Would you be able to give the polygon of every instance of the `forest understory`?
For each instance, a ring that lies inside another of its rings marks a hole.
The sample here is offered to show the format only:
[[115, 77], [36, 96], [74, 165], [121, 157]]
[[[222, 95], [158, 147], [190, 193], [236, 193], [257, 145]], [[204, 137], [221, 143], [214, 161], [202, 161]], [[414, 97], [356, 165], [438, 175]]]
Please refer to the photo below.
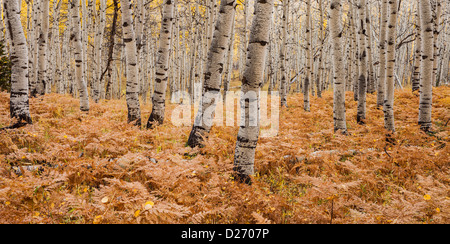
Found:
[[[233, 159], [238, 127], [213, 127], [204, 148], [191, 148], [186, 145], [191, 127], [179, 127], [166, 123], [149, 130], [127, 123], [127, 106], [125, 100], [101, 100], [98, 104], [92, 102], [89, 113], [79, 111], [79, 100], [69, 95], [48, 94], [29, 100], [33, 124], [17, 129], [0, 131], [0, 223], [178, 223], [186, 224], [191, 223], [271, 223], [275, 224], [296, 223], [450, 223], [450, 165], [449, 156], [450, 86], [433, 87], [433, 133], [425, 133], [417, 126], [419, 97], [408, 88], [395, 91], [395, 113], [396, 131], [392, 145], [386, 143], [383, 110], [376, 107], [376, 94], [367, 94], [367, 117], [365, 126], [356, 123], [357, 103], [353, 99], [353, 91], [346, 94], [346, 107], [348, 136], [333, 132], [333, 92], [325, 91], [322, 98], [311, 97], [311, 113], [303, 110], [303, 94], [288, 95], [289, 108], [281, 108], [279, 134], [274, 138], [261, 138], [256, 149], [255, 172], [251, 186], [233, 181]], [[9, 94], [3, 91], [0, 95], [0, 128], [14, 123], [9, 116]], [[141, 110], [143, 118], [150, 116], [151, 104], [144, 104]], [[168, 103], [166, 112], [168, 118], [176, 105]]]

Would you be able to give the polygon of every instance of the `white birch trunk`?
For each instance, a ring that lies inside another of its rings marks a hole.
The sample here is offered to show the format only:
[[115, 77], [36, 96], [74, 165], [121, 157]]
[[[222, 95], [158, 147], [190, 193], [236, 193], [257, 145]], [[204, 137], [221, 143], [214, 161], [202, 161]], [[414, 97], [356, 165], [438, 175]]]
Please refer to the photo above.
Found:
[[71, 37], [74, 46], [75, 68], [75, 80], [77, 84], [80, 100], [80, 111], [89, 111], [89, 98], [87, 89], [87, 85], [84, 78], [83, 69], [83, 65], [84, 61], [82, 44], [81, 35], [81, 22], [79, 14], [79, 0], [71, 0], [71, 9], [73, 28], [73, 32]]
[[39, 37], [39, 45], [38, 68], [38, 78], [36, 88], [38, 95], [44, 95], [46, 90], [46, 86], [48, 85], [47, 68], [48, 48], [48, 42], [49, 20], [49, 0], [43, 0], [41, 4], [40, 13], [41, 27]]
[[339, 131], [344, 134], [347, 133], [346, 121], [345, 108], [345, 89], [344, 68], [342, 47], [342, 28], [341, 24], [342, 20], [342, 15], [341, 8], [342, 10], [341, 0], [332, 0], [330, 7], [330, 27], [332, 42], [332, 54], [333, 58], [334, 82], [333, 90], [334, 98], [333, 114], [334, 118], [334, 132]]
[[359, 0], [357, 5], [359, 16], [359, 55], [360, 63], [359, 70], [358, 91], [358, 95], [357, 118], [357, 122], [360, 124], [364, 124], [364, 120], [366, 119], [366, 101], [367, 79], [367, 46], [366, 36], [367, 32], [366, 25], [366, 14], [364, 10], [366, 4], [366, 0]]
[[423, 38], [422, 47], [422, 59], [420, 93], [420, 97], [419, 114], [418, 123], [423, 131], [430, 131], [432, 126], [431, 120], [432, 108], [432, 98], [433, 64], [433, 17], [432, 19], [430, 0], [420, 0], [421, 33]]
[[128, 109], [128, 123], [133, 123], [140, 127], [141, 123], [141, 119], [139, 97], [138, 62], [135, 32], [133, 27], [132, 8], [132, 4], [130, 0], [122, 0], [121, 4], [122, 12], [123, 41], [125, 45], [126, 66], [127, 72], [126, 98]]
[[389, 0], [389, 13], [390, 11], [387, 37], [387, 53], [386, 60], [387, 64], [386, 75], [386, 90], [384, 106], [385, 122], [385, 128], [390, 132], [395, 132], [394, 113], [393, 107], [394, 105], [394, 85], [395, 79], [394, 75], [395, 57], [395, 48], [397, 32], [396, 24], [397, 22], [397, 16], [398, 0]]
[[5, 18], [7, 22], [9, 36], [11, 41], [11, 60], [12, 64], [11, 73], [11, 83], [10, 106], [10, 112], [11, 118], [16, 118], [19, 125], [23, 121], [31, 125], [32, 121], [30, 114], [28, 93], [29, 89], [28, 82], [28, 54], [27, 43], [21, 22], [20, 15], [19, 5], [17, 0], [5, 0], [4, 5], [4, 9], [6, 14]]
[[171, 42], [171, 38], [172, 26], [174, 7], [173, 0], [164, 0], [164, 7], [163, 16], [160, 33], [160, 45], [158, 53], [158, 60], [156, 66], [156, 74], [154, 86], [154, 90], [152, 98], [152, 111], [147, 124], [147, 128], [151, 128], [153, 123], [163, 124], [164, 121], [166, 93], [168, 76], [169, 62], [169, 58]]
[[222, 0], [220, 7], [219, 17], [217, 21], [210, 50], [209, 50], [207, 66], [204, 74], [203, 95], [196, 119], [187, 144], [192, 147], [199, 146], [203, 146], [203, 139], [211, 129], [214, 116], [215, 109], [218, 102], [221, 102], [219, 98], [220, 94], [220, 89], [225, 62], [225, 53], [227, 52], [231, 35], [235, 8], [237, 3], [236, 0]]
[[241, 93], [241, 125], [238, 133], [235, 152], [234, 163], [234, 170], [238, 180], [249, 184], [251, 183], [250, 176], [254, 174], [254, 170], [255, 152], [259, 136], [260, 122], [259, 107], [260, 109], [260, 99], [259, 95], [263, 80], [267, 49], [269, 44], [269, 36], [273, 10], [273, 0], [256, 0], [255, 5], [255, 15], [253, 21], [248, 48], [248, 53], [244, 75], [242, 82]]

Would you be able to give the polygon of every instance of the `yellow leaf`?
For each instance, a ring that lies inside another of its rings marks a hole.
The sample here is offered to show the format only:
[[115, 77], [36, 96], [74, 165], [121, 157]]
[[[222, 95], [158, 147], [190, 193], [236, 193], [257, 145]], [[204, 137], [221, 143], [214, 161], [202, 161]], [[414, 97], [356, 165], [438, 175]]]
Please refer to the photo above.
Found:
[[439, 213], [440, 213], [440, 208], [436, 208], [436, 212]]
[[135, 217], [138, 217], [140, 213], [140, 210], [136, 210], [134, 214]]
[[154, 202], [150, 201], [147, 201], [144, 205], [144, 209], [147, 210], [151, 209], [154, 205]]
[[431, 200], [431, 196], [427, 194], [424, 195], [424, 200], [428, 200], [426, 201]]
[[103, 216], [101, 215], [99, 215], [95, 217], [93, 221], [93, 224], [100, 224], [103, 219]]

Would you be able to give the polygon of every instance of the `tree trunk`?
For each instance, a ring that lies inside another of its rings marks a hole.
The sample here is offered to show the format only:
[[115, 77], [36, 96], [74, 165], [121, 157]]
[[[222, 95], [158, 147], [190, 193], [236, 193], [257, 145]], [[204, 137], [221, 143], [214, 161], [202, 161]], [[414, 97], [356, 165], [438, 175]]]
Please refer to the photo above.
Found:
[[287, 69], [287, 43], [288, 35], [287, 31], [288, 25], [288, 8], [289, 0], [284, 0], [283, 2], [283, 6], [282, 29], [282, 39], [280, 55], [281, 65], [280, 69], [281, 73], [280, 92], [280, 103], [281, 107], [286, 106], [284, 107], [288, 107], [287, 102], [287, 89], [289, 81], [289, 75]]
[[387, 64], [386, 75], [386, 90], [384, 106], [385, 122], [385, 128], [390, 132], [395, 132], [394, 113], [393, 107], [394, 105], [394, 85], [395, 79], [394, 75], [395, 57], [395, 48], [397, 32], [396, 27], [397, 20], [398, 2], [397, 0], [389, 0], [389, 12], [390, 12], [388, 28], [387, 37], [387, 53], [386, 60]]
[[132, 4], [130, 0], [122, 0], [121, 4], [122, 8], [122, 17], [123, 37], [123, 41], [125, 45], [126, 66], [127, 70], [126, 94], [126, 98], [128, 110], [128, 123], [133, 123], [140, 127], [141, 121], [139, 97], [139, 88], [137, 50], [136, 42], [136, 38], [133, 26], [132, 9]]
[[199, 146], [203, 146], [203, 139], [211, 129], [214, 116], [214, 112], [217, 104], [220, 100], [220, 89], [225, 60], [225, 52], [227, 52], [229, 45], [230, 37], [232, 30], [233, 20], [236, 4], [237, 4], [236, 0], [222, 0], [220, 6], [219, 19], [217, 20], [212, 42], [208, 57], [206, 72], [204, 74], [203, 95], [196, 119], [188, 140], [188, 145], [192, 147]]
[[10, 106], [10, 117], [18, 119], [17, 124], [21, 124], [23, 121], [29, 124], [32, 124], [29, 107], [28, 88], [28, 54], [27, 43], [21, 22], [20, 15], [19, 5], [17, 0], [5, 0], [4, 7], [6, 14], [6, 18], [8, 29], [7, 28], [11, 42], [11, 60], [12, 64], [11, 73], [11, 83]]
[[160, 33], [160, 47], [158, 53], [159, 55], [156, 67], [156, 74], [154, 86], [154, 92], [152, 98], [152, 111], [147, 124], [147, 128], [151, 128], [152, 124], [156, 123], [163, 124], [164, 120], [165, 110], [165, 104], [167, 84], [168, 77], [169, 61], [169, 57], [171, 42], [172, 23], [173, 17], [173, 11], [174, 7], [173, 0], [165, 0], [164, 5], [164, 9], [163, 16]]
[[237, 179], [250, 184], [250, 175], [254, 175], [254, 169], [255, 151], [259, 135], [260, 122], [259, 111], [260, 106], [259, 93], [262, 85], [266, 58], [267, 48], [269, 44], [269, 33], [273, 10], [273, 0], [256, 0], [255, 5], [255, 14], [249, 40], [247, 63], [242, 82], [241, 93], [241, 107], [242, 111], [241, 120], [241, 125], [238, 133], [235, 152], [234, 163], [234, 169]]
[[341, 0], [332, 0], [330, 7], [330, 27], [332, 42], [333, 69], [334, 71], [334, 87], [333, 91], [334, 97], [334, 105], [333, 109], [334, 119], [334, 130], [335, 132], [339, 130], [343, 134], [347, 133], [345, 110], [345, 85], [343, 61], [342, 42], [342, 26], [341, 28], [342, 17], [341, 8], [342, 10]]
[[313, 64], [313, 58], [312, 41], [311, 20], [311, 0], [307, 0], [306, 2], [307, 6], [306, 17], [306, 22], [305, 26], [306, 30], [306, 39], [307, 51], [306, 49], [307, 57], [306, 72], [304, 85], [303, 89], [304, 97], [304, 110], [306, 111], [310, 111], [310, 100], [309, 95], [310, 85], [312, 80]]
[[47, 47], [48, 42], [49, 20], [49, 0], [43, 0], [41, 4], [40, 14], [41, 26], [39, 37], [39, 46], [38, 69], [38, 79], [36, 87], [36, 90], [39, 95], [44, 95], [48, 81], [47, 72], [47, 65], [48, 45]]
[[366, 0], [359, 0], [357, 5], [359, 16], [359, 54], [360, 64], [359, 69], [358, 92], [357, 119], [357, 123], [364, 124], [364, 120], [366, 119], [366, 101], [367, 79], [367, 44], [366, 37], [367, 33], [366, 22], [366, 14], [364, 10], [366, 4]]
[[423, 38], [422, 47], [422, 59], [420, 92], [420, 96], [419, 115], [418, 123], [423, 131], [427, 131], [431, 130], [432, 125], [431, 121], [432, 103], [432, 92], [433, 70], [433, 17], [432, 19], [430, 0], [421, 0], [420, 3], [421, 27], [421, 33]]
[[420, 73], [422, 54], [421, 56], [422, 37], [421, 32], [420, 13], [420, 9], [418, 5], [415, 24], [416, 26], [416, 31], [415, 52], [415, 56], [414, 60], [415, 60], [414, 64], [412, 80], [412, 92], [419, 91], [420, 85]]
[[79, 94], [80, 100], [80, 111], [89, 111], [89, 100], [87, 88], [87, 85], [84, 79], [83, 68], [83, 64], [84, 60], [83, 53], [80, 28], [81, 30], [81, 23], [79, 15], [79, 0], [72, 0], [71, 5], [72, 10], [71, 12], [72, 14], [73, 32], [71, 37], [74, 45], [75, 67], [75, 79], [77, 83], [78, 87]]

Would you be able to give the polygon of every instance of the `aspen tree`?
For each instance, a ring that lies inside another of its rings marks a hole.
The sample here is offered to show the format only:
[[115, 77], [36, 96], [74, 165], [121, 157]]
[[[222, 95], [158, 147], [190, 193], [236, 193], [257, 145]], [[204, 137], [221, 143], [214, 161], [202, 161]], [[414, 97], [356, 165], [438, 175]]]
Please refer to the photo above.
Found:
[[49, 0], [42, 0], [39, 16], [41, 21], [41, 28], [39, 34], [39, 45], [38, 68], [38, 78], [36, 88], [37, 93], [40, 95], [44, 95], [48, 81], [47, 72], [48, 45], [49, 18]]
[[89, 98], [87, 89], [87, 85], [84, 78], [83, 69], [83, 63], [84, 61], [82, 45], [81, 34], [80, 30], [81, 28], [81, 23], [79, 13], [79, 0], [71, 0], [71, 9], [73, 28], [73, 32], [71, 37], [74, 46], [75, 68], [75, 80], [77, 83], [80, 100], [80, 111], [89, 111]]
[[269, 44], [269, 38], [270, 26], [272, 18], [273, 8], [273, 0], [255, 0], [255, 13], [251, 30], [248, 48], [249, 50], [247, 58], [245, 71], [243, 77], [241, 90], [242, 94], [241, 99], [241, 105], [243, 114], [240, 127], [237, 138], [234, 161], [234, 169], [237, 180], [250, 184], [251, 183], [250, 176], [254, 174], [254, 169], [255, 151], [259, 135], [260, 121], [259, 112], [260, 102], [259, 93], [262, 85], [266, 58], [267, 48]]
[[342, 41], [342, 33], [343, 31], [341, 25], [342, 15], [341, 8], [342, 10], [341, 0], [332, 0], [330, 7], [330, 27], [332, 42], [333, 69], [334, 73], [333, 83], [334, 85], [333, 89], [334, 99], [333, 113], [334, 119], [334, 128], [335, 132], [339, 130], [344, 134], [348, 133], [347, 132], [345, 110], [345, 85], [343, 64]]
[[27, 124], [31, 124], [32, 120], [30, 114], [28, 93], [29, 89], [28, 82], [28, 55], [27, 42], [24, 33], [20, 17], [20, 12], [19, 5], [17, 0], [4, 0], [3, 6], [6, 14], [5, 18], [8, 27], [7, 30], [11, 43], [11, 60], [12, 64], [11, 73], [11, 83], [10, 106], [10, 117], [18, 120], [16, 125], [21, 125], [23, 120]]
[[287, 49], [288, 29], [287, 31], [288, 25], [288, 8], [289, 0], [283, 0], [283, 5], [282, 28], [282, 39], [280, 55], [281, 63], [280, 71], [281, 71], [280, 94], [280, 105], [283, 106], [287, 107], [287, 88], [289, 80], [288, 76], [289, 77], [287, 69]]
[[387, 51], [386, 60], [387, 64], [386, 73], [386, 89], [384, 106], [385, 122], [385, 128], [390, 132], [395, 132], [394, 113], [393, 107], [394, 105], [394, 82], [395, 50], [397, 31], [396, 25], [397, 21], [398, 1], [396, 0], [389, 0], [389, 17], [387, 37]]
[[357, 118], [357, 122], [360, 124], [364, 124], [364, 120], [366, 119], [366, 101], [367, 79], [367, 46], [366, 37], [367, 33], [366, 24], [366, 14], [364, 8], [366, 4], [366, 0], [359, 0], [357, 5], [359, 16], [359, 28], [358, 32], [359, 36], [359, 57], [360, 63], [359, 68], [358, 93]]
[[419, 7], [417, 7], [416, 20], [415, 19], [416, 38], [415, 45], [414, 43], [415, 48], [415, 52], [414, 59], [415, 59], [412, 78], [411, 77], [412, 83], [412, 92], [419, 91], [420, 85], [420, 72], [422, 55], [421, 54], [422, 39], [421, 30], [420, 15], [420, 11]]
[[384, 106], [386, 85], [386, 37], [387, 33], [388, 13], [388, 0], [382, 0], [381, 11], [381, 16], [379, 44], [380, 61], [379, 68], [379, 80], [377, 90], [377, 106], [381, 107]]
[[139, 88], [137, 54], [136, 38], [133, 26], [132, 9], [132, 4], [130, 0], [122, 0], [121, 4], [122, 14], [123, 40], [125, 47], [126, 66], [127, 72], [126, 92], [126, 96], [128, 111], [128, 123], [133, 123], [140, 127], [141, 123], [140, 107], [139, 98]]
[[367, 92], [373, 94], [375, 91], [375, 77], [373, 61], [372, 48], [372, 32], [370, 10], [370, 6], [369, 1], [366, 5], [365, 3], [364, 9], [366, 16], [366, 25], [367, 33], [366, 31], [367, 39], [367, 47], [366, 45], [367, 53], [368, 74], [367, 79]]
[[433, 60], [434, 58], [433, 65], [433, 78], [436, 82], [432, 84], [436, 86], [440, 85], [439, 84], [438, 73], [438, 63], [440, 55], [439, 50], [439, 44], [438, 40], [440, 31], [440, 22], [442, 11], [442, 7], [441, 0], [435, 0], [433, 5], [434, 5], [433, 24], [433, 35], [434, 43], [433, 48], [434, 46], [433, 55]]
[[147, 128], [151, 128], [153, 123], [163, 124], [164, 120], [166, 92], [167, 86], [169, 63], [169, 57], [171, 42], [171, 38], [173, 15], [173, 11], [174, 7], [173, 0], [164, 0], [164, 6], [162, 22], [160, 32], [160, 45], [158, 53], [158, 60], [156, 66], [156, 74], [152, 99], [152, 110], [151, 114], [147, 123]]
[[306, 22], [305, 26], [306, 30], [306, 43], [307, 47], [306, 54], [307, 58], [306, 62], [306, 72], [303, 91], [304, 95], [304, 110], [309, 112], [310, 110], [310, 103], [309, 92], [311, 84], [312, 79], [313, 65], [313, 58], [312, 41], [311, 20], [311, 0], [306, 0], [307, 7], [306, 14]]
[[97, 17], [99, 17], [99, 20], [96, 25], [97, 31], [94, 40], [94, 58], [95, 60], [93, 80], [93, 95], [92, 93], [93, 98], [96, 103], [100, 100], [102, 91], [104, 90], [103, 84], [100, 79], [102, 72], [102, 50], [104, 34], [106, 18], [106, 0], [100, 0], [100, 6]]
[[432, 108], [432, 92], [433, 70], [433, 19], [431, 11], [431, 5], [429, 0], [419, 0], [420, 7], [421, 27], [421, 33], [423, 38], [422, 47], [421, 79], [420, 90], [419, 116], [418, 123], [423, 131], [430, 131], [432, 126], [431, 120]]
[[216, 23], [216, 26], [208, 57], [207, 67], [204, 76], [203, 95], [196, 119], [188, 140], [188, 145], [192, 147], [199, 146], [203, 146], [203, 139], [211, 129], [216, 106], [219, 101], [220, 89], [225, 61], [225, 53], [228, 49], [234, 18], [233, 20], [236, 4], [236, 0], [222, 0], [220, 6], [219, 17]]

